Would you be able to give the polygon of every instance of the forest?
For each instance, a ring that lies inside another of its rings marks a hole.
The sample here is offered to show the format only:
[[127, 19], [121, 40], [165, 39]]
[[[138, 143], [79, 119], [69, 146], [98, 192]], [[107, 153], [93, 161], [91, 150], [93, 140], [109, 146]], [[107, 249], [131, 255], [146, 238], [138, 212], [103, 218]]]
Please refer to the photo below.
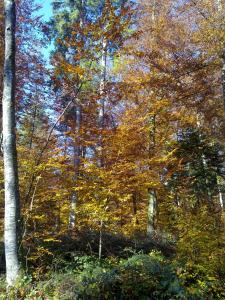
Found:
[[0, 299], [51, 300], [208, 300], [225, 299], [225, 12], [224, 0], [7, 0], [1, 0], [0, 5], [0, 95], [1, 102], [0, 123], [1, 134], [0, 143]]

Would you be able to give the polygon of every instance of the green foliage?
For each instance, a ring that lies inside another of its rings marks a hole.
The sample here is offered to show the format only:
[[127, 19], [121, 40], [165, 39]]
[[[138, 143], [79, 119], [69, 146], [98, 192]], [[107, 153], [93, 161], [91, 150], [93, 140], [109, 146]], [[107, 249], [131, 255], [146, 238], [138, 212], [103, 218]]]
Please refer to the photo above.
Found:
[[[190, 203], [190, 204], [194, 209], [202, 203], [212, 202], [214, 196], [218, 195], [218, 180], [224, 176], [223, 157], [223, 150], [220, 144], [213, 141], [197, 130], [192, 128], [188, 128], [179, 134], [177, 143], [174, 141], [170, 146], [175, 149], [175, 156], [179, 161], [180, 167], [179, 171], [174, 172], [169, 183], [168, 187], [174, 191], [181, 200], [182, 198], [181, 192], [185, 189], [185, 192], [194, 197]], [[220, 187], [221, 191], [224, 187]]]
[[[153, 251], [149, 254], [136, 254], [127, 259], [114, 258], [101, 260], [93, 256], [71, 256], [71, 261], [60, 270], [56, 267], [57, 263], [62, 266], [62, 261], [55, 261], [53, 267], [57, 271], [52, 271], [46, 275], [46, 279], [38, 282], [33, 282], [31, 277], [26, 275], [19, 281], [13, 293], [17, 295], [17, 299], [22, 299], [26, 300], [31, 299], [62, 299], [66, 300], [73, 299], [96, 299], [113, 299], [117, 300], [140, 299], [144, 300], [183, 299], [188, 300], [221, 299], [225, 296], [222, 283], [218, 279], [207, 275], [207, 270], [198, 265], [194, 265], [178, 266], [165, 259], [161, 252]], [[4, 292], [4, 278], [1, 278], [0, 290], [3, 295]]]
[[225, 285], [225, 281], [221, 278], [219, 279], [212, 275], [210, 276], [206, 268], [198, 264], [189, 263], [183, 268], [178, 268], [177, 273], [178, 276], [181, 281], [182, 286], [184, 286], [186, 290], [186, 294], [189, 295], [189, 299], [202, 299], [200, 300], [207, 299], [224, 299], [225, 295], [224, 291]]
[[213, 273], [219, 273], [219, 270], [224, 267], [223, 261], [224, 253], [224, 228], [223, 224], [219, 223], [218, 216], [215, 216], [212, 211], [208, 211], [207, 207], [203, 207], [196, 211], [195, 215], [191, 215], [190, 212], [186, 212], [185, 214], [181, 215], [180, 220], [177, 226], [179, 233], [179, 238], [177, 244], [177, 253], [178, 259], [186, 263], [194, 263], [198, 264], [202, 266], [206, 269], [209, 274]]

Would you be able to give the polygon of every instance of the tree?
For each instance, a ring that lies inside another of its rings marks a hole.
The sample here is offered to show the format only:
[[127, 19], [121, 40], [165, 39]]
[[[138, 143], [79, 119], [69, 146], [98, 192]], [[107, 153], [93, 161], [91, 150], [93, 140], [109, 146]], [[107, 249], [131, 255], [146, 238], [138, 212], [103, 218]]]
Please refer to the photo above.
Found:
[[6, 274], [8, 287], [14, 285], [19, 273], [18, 245], [19, 229], [19, 191], [18, 180], [17, 161], [16, 140], [15, 129], [16, 131], [15, 118], [15, 36], [16, 14], [15, 1], [11, 0], [4, 0], [5, 18], [5, 51], [4, 74], [3, 101], [2, 105], [3, 107], [3, 146], [4, 168], [5, 198], [5, 225], [4, 236], [5, 246], [6, 268]]
[[[0, 99], [2, 99], [2, 90], [3, 74], [4, 56], [4, 18], [3, 7], [3, 3], [1, 3], [0, 6], [0, 83], [1, 81], [0, 88]], [[1, 123], [0, 121], [0, 125], [1, 127]], [[2, 119], [2, 116], [1, 117]]]
[[55, 69], [55, 86], [59, 95], [59, 107], [63, 110], [67, 103], [71, 101], [71, 105], [67, 110], [64, 117], [61, 121], [61, 128], [68, 142], [68, 151], [73, 152], [72, 162], [74, 170], [72, 191], [71, 194], [71, 208], [69, 222], [69, 227], [74, 228], [75, 222], [75, 209], [78, 202], [79, 193], [77, 192], [79, 177], [85, 177], [80, 172], [81, 165], [86, 153], [92, 153], [88, 155], [91, 160], [96, 162], [100, 166], [102, 160], [102, 147], [103, 133], [107, 135], [106, 126], [106, 93], [107, 87], [105, 75], [107, 55], [112, 58], [115, 51], [123, 42], [124, 38], [123, 36], [130, 24], [130, 18], [129, 1], [71, 1], [53, 2], [54, 14], [54, 18], [52, 22], [55, 45], [56, 50], [53, 57], [53, 62]]

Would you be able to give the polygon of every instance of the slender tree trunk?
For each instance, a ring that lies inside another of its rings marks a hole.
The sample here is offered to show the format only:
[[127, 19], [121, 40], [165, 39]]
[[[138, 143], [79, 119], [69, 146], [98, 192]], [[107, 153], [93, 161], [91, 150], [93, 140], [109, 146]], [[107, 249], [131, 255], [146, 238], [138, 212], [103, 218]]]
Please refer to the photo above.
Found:
[[223, 98], [224, 106], [225, 108], [225, 51], [224, 51], [222, 59], [223, 59], [222, 74], [222, 82], [223, 94]]
[[[98, 164], [100, 168], [104, 167], [104, 163], [103, 142], [103, 132], [105, 124], [105, 90], [106, 74], [106, 70], [107, 50], [107, 44], [105, 40], [103, 40], [102, 45], [103, 48], [101, 60], [101, 77], [99, 89], [100, 98], [99, 105], [98, 125], [100, 130], [99, 142], [99, 146], [100, 150], [99, 153]], [[100, 222], [99, 239], [99, 259], [101, 259], [102, 255], [102, 251], [103, 243], [102, 239], [104, 222], [101, 218]]]
[[[221, 56], [222, 62], [221, 76], [222, 82], [223, 98], [224, 108], [225, 106], [225, 49], [223, 49], [222, 58]], [[218, 13], [223, 12], [223, 5], [222, 0], [215, 0], [215, 2], [217, 7]]]
[[224, 201], [225, 203], [224, 199], [223, 194], [220, 190], [219, 193], [219, 200], [222, 210], [224, 207]]
[[101, 220], [100, 223], [99, 238], [99, 252], [98, 250], [99, 254], [98, 252], [99, 258], [100, 260], [102, 256], [102, 241], [103, 227], [103, 220]]
[[[154, 189], [149, 188], [148, 191], [148, 204], [147, 225], [147, 235], [148, 237], [152, 237], [155, 231], [156, 215], [157, 200], [156, 195], [156, 190]], [[156, 140], [156, 136], [155, 138], [156, 132], [156, 115], [154, 115], [150, 118], [149, 123], [150, 128], [149, 141], [149, 156], [153, 153], [155, 152]], [[152, 0], [152, 10], [151, 19], [153, 24], [155, 24], [156, 18], [156, 0]]]
[[[76, 139], [74, 145], [74, 181], [73, 179], [75, 188], [77, 185], [78, 176], [80, 164], [81, 150], [78, 136], [79, 136], [80, 129], [81, 123], [81, 106], [77, 103], [75, 110], [75, 129]], [[77, 191], [73, 191], [71, 197], [71, 204], [69, 216], [69, 228], [71, 229], [75, 228], [76, 216], [76, 210], [78, 199], [78, 195]], [[80, 13], [80, 25], [81, 29], [84, 26], [85, 10], [84, 2], [85, 1], [81, 0], [79, 9]]]
[[[80, 145], [78, 136], [80, 131], [81, 121], [81, 109], [80, 105], [77, 105], [76, 107], [75, 120], [75, 128], [76, 138], [74, 146], [74, 185], [76, 188], [79, 173], [80, 161], [81, 152], [80, 149]], [[69, 228], [73, 228], [75, 227], [76, 217], [76, 208], [78, 200], [78, 196], [77, 191], [73, 191], [71, 197], [71, 206], [69, 218]]]
[[77, 199], [78, 201], [77, 196], [77, 192], [75, 191], [73, 191], [71, 198], [71, 205], [70, 209], [69, 222], [69, 228], [71, 229], [75, 228], [76, 217], [76, 213]]
[[37, 114], [37, 106], [35, 103], [34, 109], [32, 113], [33, 113], [32, 118], [32, 124], [30, 134], [29, 150], [30, 149], [32, 149], [34, 136], [35, 129], [35, 125]]
[[222, 186], [218, 181], [218, 179], [217, 179], [218, 195], [219, 205], [220, 203], [221, 210], [224, 210], [225, 206], [224, 192]]
[[152, 237], [154, 233], [156, 228], [155, 229], [156, 215], [156, 210], [157, 200], [156, 193], [155, 189], [149, 189], [148, 192], [148, 202], [149, 200], [148, 207], [148, 214], [147, 231], [147, 235], [148, 237]]
[[101, 60], [101, 69], [102, 67], [101, 74], [101, 78], [99, 90], [100, 92], [99, 111], [99, 121], [100, 135], [99, 139], [100, 153], [99, 163], [100, 167], [103, 167], [104, 163], [103, 144], [103, 132], [105, 125], [105, 104], [106, 100], [105, 95], [106, 72], [107, 48], [107, 44], [105, 40], [103, 40], [102, 45], [103, 48]]
[[[148, 191], [148, 205], [147, 224], [147, 236], [150, 237], [154, 234], [155, 230], [157, 210], [157, 204], [156, 189], [153, 188], [149, 188]], [[150, 120], [149, 124], [151, 127], [149, 138], [149, 156], [150, 154], [155, 152], [156, 140], [155, 133], [156, 135], [156, 116], [154, 115]]]
[[[208, 167], [206, 158], [205, 157], [203, 153], [202, 158], [202, 165], [204, 173], [205, 179], [205, 190], [208, 201], [209, 204], [212, 205], [212, 192], [210, 188], [210, 184], [208, 179], [207, 170]], [[200, 137], [201, 139], [201, 135], [200, 133]]]
[[3, 145], [4, 167], [5, 197], [5, 222], [4, 235], [5, 247], [6, 269], [6, 273], [7, 285], [10, 286], [14, 285], [19, 273], [18, 247], [19, 215], [19, 195], [18, 180], [17, 161], [15, 125], [15, 26], [16, 20], [15, 5], [15, 1], [11, 0], [4, 0], [5, 16], [5, 53], [4, 76], [3, 101]]
[[153, 0], [152, 7], [152, 17], [151, 15], [152, 19], [152, 22], [155, 23], [156, 13], [156, 0]]

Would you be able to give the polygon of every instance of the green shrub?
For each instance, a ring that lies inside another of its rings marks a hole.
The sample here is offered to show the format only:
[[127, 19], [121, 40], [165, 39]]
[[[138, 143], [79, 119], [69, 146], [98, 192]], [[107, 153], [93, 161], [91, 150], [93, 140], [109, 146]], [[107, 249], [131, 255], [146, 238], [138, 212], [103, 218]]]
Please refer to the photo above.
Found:
[[76, 283], [76, 295], [77, 299], [134, 299], [181, 299], [182, 295], [184, 295], [184, 290], [179, 283], [174, 270], [163, 260], [163, 258], [156, 253], [151, 255], [137, 254], [126, 260], [122, 260], [113, 266], [106, 265], [104, 266], [98, 266], [89, 268], [90, 265], [81, 272], [77, 278]]
[[[18, 284], [15, 291], [17, 298], [15, 299], [34, 300], [103, 300], [107, 299], [112, 300], [173, 300], [177, 299], [182, 300], [208, 300], [225, 299], [225, 295], [223, 287], [222, 281], [215, 277], [209, 276], [203, 266], [191, 265], [180, 266], [165, 259], [159, 252], [154, 251], [149, 254], [135, 254], [127, 259], [106, 259], [100, 260], [93, 256], [84, 256], [80, 257], [71, 255], [70, 261], [68, 264], [60, 259], [55, 260], [50, 273], [46, 275], [46, 279], [38, 282], [33, 281], [30, 276], [25, 276]], [[3, 279], [0, 280], [0, 292], [4, 290]], [[64, 266], [61, 270], [58, 266]]]
[[203, 300], [225, 299], [225, 283], [222, 278], [218, 278], [214, 275], [209, 275], [207, 269], [203, 266], [196, 264], [188, 263], [182, 268], [178, 268], [178, 277], [182, 285], [186, 291], [187, 299], [194, 300], [198, 299]]

